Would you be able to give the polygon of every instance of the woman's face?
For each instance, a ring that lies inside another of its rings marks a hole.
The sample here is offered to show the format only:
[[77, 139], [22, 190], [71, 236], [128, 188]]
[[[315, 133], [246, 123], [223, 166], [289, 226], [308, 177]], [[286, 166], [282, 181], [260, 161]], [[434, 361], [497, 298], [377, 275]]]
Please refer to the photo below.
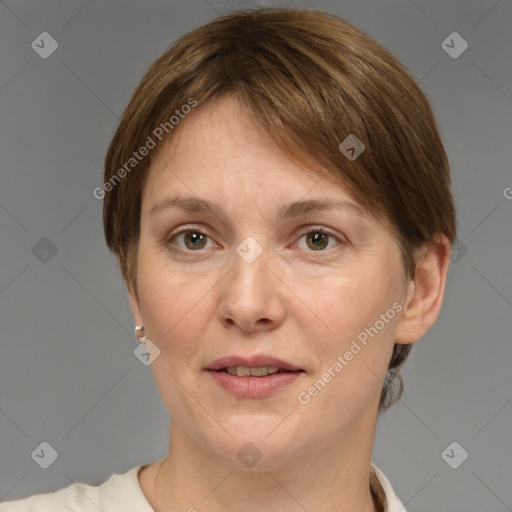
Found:
[[[145, 326], [147, 336], [162, 351], [151, 367], [160, 394], [172, 418], [173, 424], [207, 451], [235, 465], [241, 465], [240, 454], [253, 451], [264, 454], [259, 467], [278, 467], [296, 456], [320, 453], [326, 447], [352, 445], [374, 428], [380, 394], [407, 290], [399, 248], [388, 226], [366, 213], [342, 185], [306, 173], [281, 152], [230, 99], [196, 109], [173, 144], [164, 146], [152, 164], [143, 194], [138, 259], [139, 304], [130, 296], [134, 318]], [[215, 361], [231, 356], [246, 358], [263, 356], [251, 366], [265, 366], [265, 358], [277, 358], [302, 371], [271, 377], [235, 376], [211, 370]], [[197, 206], [209, 202], [211, 209]], [[332, 207], [319, 207], [327, 201]]]

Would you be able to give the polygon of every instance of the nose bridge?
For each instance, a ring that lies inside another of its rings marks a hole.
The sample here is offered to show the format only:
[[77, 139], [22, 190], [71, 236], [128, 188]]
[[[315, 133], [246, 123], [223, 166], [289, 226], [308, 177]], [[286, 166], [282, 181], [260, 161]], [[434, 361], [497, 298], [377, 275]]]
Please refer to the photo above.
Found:
[[232, 271], [225, 284], [219, 313], [223, 322], [238, 324], [244, 331], [248, 332], [262, 326], [276, 326], [283, 320], [284, 310], [279, 289], [272, 272], [268, 267], [271, 259], [269, 250], [264, 248], [262, 244], [252, 236], [248, 236], [237, 245], [233, 257]]
[[254, 236], [247, 236], [236, 246], [233, 261], [233, 266], [232, 285], [237, 286], [241, 284], [243, 289], [259, 293], [264, 292], [264, 285], [269, 284], [267, 279], [263, 278], [266, 273], [269, 273], [267, 266], [269, 262], [269, 252]]
[[[259, 259], [261, 260], [261, 256], [265, 250], [263, 246], [255, 237], [251, 236], [246, 236], [236, 247], [235, 252], [246, 264], [250, 265]], [[264, 259], [268, 256], [268, 248], [267, 252]]]

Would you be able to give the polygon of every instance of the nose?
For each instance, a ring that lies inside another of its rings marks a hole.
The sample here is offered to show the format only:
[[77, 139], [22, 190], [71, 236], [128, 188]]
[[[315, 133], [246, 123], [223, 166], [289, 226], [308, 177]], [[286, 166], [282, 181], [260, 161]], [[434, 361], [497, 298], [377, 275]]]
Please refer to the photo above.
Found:
[[286, 304], [287, 298], [284, 284], [276, 277], [277, 271], [270, 267], [274, 266], [267, 256], [266, 251], [264, 251], [256, 260], [249, 263], [235, 253], [232, 271], [227, 274], [226, 279], [222, 281], [222, 293], [218, 313], [221, 324], [225, 327], [231, 327], [236, 326], [247, 334], [273, 330], [283, 323], [286, 312]]

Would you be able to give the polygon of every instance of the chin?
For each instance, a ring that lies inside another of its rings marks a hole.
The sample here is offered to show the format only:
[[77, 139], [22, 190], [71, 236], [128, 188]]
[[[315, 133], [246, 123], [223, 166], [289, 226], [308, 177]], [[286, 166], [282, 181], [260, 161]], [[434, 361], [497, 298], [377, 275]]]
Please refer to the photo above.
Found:
[[[217, 455], [224, 459], [229, 466], [239, 470], [262, 471], [278, 469], [288, 463], [292, 455], [297, 452], [299, 447], [304, 444], [304, 439], [301, 439], [291, 431], [290, 426], [284, 427], [282, 414], [277, 420], [274, 416], [250, 418], [251, 422], [243, 421], [232, 421], [226, 429], [233, 435], [231, 436], [223, 430], [222, 438], [210, 439], [206, 441]], [[304, 435], [303, 428], [301, 434]]]

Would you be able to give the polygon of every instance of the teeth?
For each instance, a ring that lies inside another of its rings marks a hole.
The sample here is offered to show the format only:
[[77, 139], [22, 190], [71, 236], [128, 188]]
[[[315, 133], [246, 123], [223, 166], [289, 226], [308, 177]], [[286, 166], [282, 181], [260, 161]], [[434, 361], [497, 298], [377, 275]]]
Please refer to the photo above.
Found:
[[226, 368], [228, 374], [232, 375], [241, 376], [265, 376], [268, 374], [274, 374], [279, 371], [279, 367], [272, 366], [256, 367], [244, 367], [241, 366], [237, 367], [230, 367]]

